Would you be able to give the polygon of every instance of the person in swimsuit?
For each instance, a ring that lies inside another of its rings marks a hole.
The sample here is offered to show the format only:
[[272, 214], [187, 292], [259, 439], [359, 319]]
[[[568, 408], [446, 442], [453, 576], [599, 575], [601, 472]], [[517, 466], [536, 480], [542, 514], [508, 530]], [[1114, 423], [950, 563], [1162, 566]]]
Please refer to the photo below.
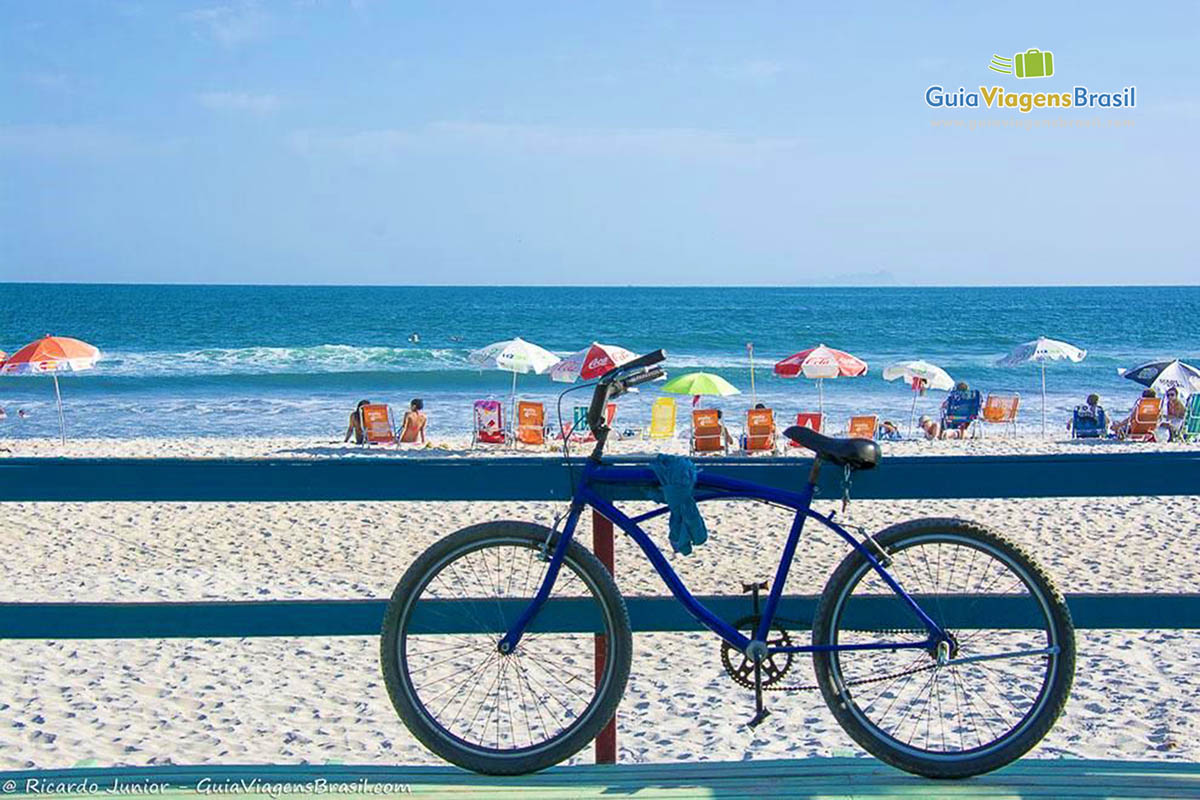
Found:
[[423, 412], [423, 399], [415, 398], [410, 402], [410, 406], [403, 419], [399, 439], [400, 443], [426, 443], [425, 430], [427, 419]]

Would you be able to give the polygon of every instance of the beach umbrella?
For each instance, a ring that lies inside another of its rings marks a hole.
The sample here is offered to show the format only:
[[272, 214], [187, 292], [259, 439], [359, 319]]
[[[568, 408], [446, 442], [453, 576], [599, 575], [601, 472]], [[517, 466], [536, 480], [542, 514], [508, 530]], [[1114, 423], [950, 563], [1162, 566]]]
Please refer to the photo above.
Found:
[[883, 380], [890, 381], [902, 379], [911, 385], [913, 396], [912, 407], [910, 411], [909, 432], [911, 436], [917, 397], [927, 389], [950, 391], [954, 386], [954, 381], [943, 369], [929, 362], [917, 359], [899, 361], [885, 367], [882, 374]]
[[755, 384], [754, 349], [753, 351], [753, 342], [748, 342], [746, 346], [748, 354], [750, 366], [750, 376], [752, 395], [752, 403], [757, 405], [757, 400]]
[[1042, 436], [1046, 435], [1046, 397], [1045, 366], [1048, 361], [1066, 360], [1077, 364], [1086, 357], [1087, 351], [1068, 343], [1044, 337], [1040, 337], [1034, 341], [1023, 343], [1012, 350], [1008, 355], [996, 362], [1003, 366], [1014, 366], [1031, 362], [1040, 364], [1042, 383]]
[[9, 375], [50, 373], [53, 377], [60, 424], [60, 440], [65, 445], [65, 421], [58, 378], [58, 372], [87, 370], [92, 368], [100, 357], [100, 351], [92, 345], [76, 339], [48, 335], [27, 345], [14, 353], [0, 364], [0, 374]]
[[1200, 369], [1176, 359], [1175, 360], [1151, 362], [1126, 370], [1117, 370], [1121, 376], [1154, 389], [1161, 395], [1171, 388], [1176, 388], [1184, 398], [1195, 392], [1200, 392]]
[[562, 382], [573, 383], [578, 379], [589, 380], [600, 377], [615, 367], [625, 363], [636, 357], [634, 353], [618, 346], [594, 342], [589, 346], [568, 356], [552, 366], [549, 373], [552, 380]]
[[517, 337], [513, 339], [496, 342], [469, 353], [468, 358], [470, 362], [479, 366], [499, 369], [512, 372], [511, 409], [515, 419], [515, 399], [517, 375], [526, 373], [543, 374], [557, 363], [560, 359], [546, 349]]
[[699, 397], [703, 395], [716, 396], [728, 396], [740, 394], [740, 390], [718, 375], [702, 372], [694, 372], [678, 376], [670, 380], [661, 387], [661, 391], [674, 394], [685, 395], [692, 395], [694, 404], [699, 402]]
[[804, 377], [817, 380], [818, 385], [820, 410], [823, 415], [823, 380], [841, 377], [856, 377], [867, 373], [868, 366], [866, 362], [848, 353], [821, 344], [816, 347], [798, 352], [776, 363], [774, 367], [775, 373], [786, 378]]

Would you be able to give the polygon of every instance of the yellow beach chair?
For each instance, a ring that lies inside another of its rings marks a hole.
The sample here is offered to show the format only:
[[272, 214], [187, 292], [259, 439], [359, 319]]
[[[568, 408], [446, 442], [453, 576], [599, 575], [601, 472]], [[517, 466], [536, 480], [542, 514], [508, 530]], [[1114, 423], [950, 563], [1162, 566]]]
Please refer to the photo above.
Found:
[[648, 432], [648, 439], [669, 439], [674, 438], [676, 431], [676, 403], [675, 398], [665, 397], [659, 397], [653, 403], [651, 409], [651, 420]]

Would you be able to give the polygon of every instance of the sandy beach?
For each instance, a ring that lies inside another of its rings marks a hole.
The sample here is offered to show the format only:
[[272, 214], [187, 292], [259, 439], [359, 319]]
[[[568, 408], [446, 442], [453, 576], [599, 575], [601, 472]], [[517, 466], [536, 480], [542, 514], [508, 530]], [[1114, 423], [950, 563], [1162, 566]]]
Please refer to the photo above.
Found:
[[[81, 763], [109, 764], [274, 762], [437, 763], [400, 724], [382, 686], [375, 637], [293, 639], [6, 642], [0, 662], [0, 768], [63, 767]], [[0, 556], [15, 568], [0, 590], [0, 601], [117, 601], [385, 597], [414, 557], [437, 538], [472, 522], [504, 517], [549, 522], [559, 506], [533, 502], [497, 505], [478, 503], [184, 503], [2, 504]], [[914, 516], [953, 515], [984, 521], [1030, 549], [1066, 591], [1194, 592], [1200, 564], [1193, 540], [1200, 528], [1196, 497], [853, 503], [850, 521], [873, 529]], [[814, 693], [772, 696], [773, 718], [753, 734], [746, 729], [752, 699], [722, 673], [714, 636], [681, 634], [637, 634], [631, 681], [620, 711], [620, 759], [627, 762], [859, 755]], [[1067, 713], [1033, 755], [1041, 757], [1200, 759], [1200, 635], [1190, 631], [1080, 631], [1078, 675]], [[452, 440], [421, 450], [365, 449], [309, 439], [123, 440], [3, 441], [0, 456], [381, 458], [484, 455]], [[723, 503], [705, 505], [711, 540], [690, 557], [672, 559], [687, 583], [696, 592], [731, 593], [744, 580], [771, 575], [786, 528], [786, 515], [766, 507]], [[887, 444], [890, 454], [1147, 451], [1185, 446], [992, 439], [961, 442]], [[807, 538], [786, 590], [818, 592], [846, 548], [827, 534]], [[657, 577], [630, 544], [617, 545], [616, 576], [626, 595], [665, 593]], [[634, 452], [642, 442], [618, 443], [613, 452]], [[665, 547], [665, 523], [660, 521], [654, 536]], [[796, 675], [807, 682], [812, 669], [804, 662]]]

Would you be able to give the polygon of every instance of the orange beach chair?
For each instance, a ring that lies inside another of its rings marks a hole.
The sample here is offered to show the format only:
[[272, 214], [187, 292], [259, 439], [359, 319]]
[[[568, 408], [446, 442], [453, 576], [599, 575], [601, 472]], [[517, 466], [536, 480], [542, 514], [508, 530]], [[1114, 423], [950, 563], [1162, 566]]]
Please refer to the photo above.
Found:
[[1016, 392], [997, 393], [989, 392], [986, 398], [981, 414], [981, 421], [986, 424], [993, 425], [1009, 425], [1011, 434], [1016, 435], [1016, 423], [1020, 402], [1020, 395]]
[[777, 453], [778, 449], [775, 424], [772, 409], [749, 409], [747, 413], [743, 448], [745, 452], [766, 452]]
[[543, 403], [530, 401], [519, 401], [517, 405], [517, 418], [516, 443], [532, 446], [542, 446], [546, 444], [545, 433], [545, 412]]
[[727, 452], [724, 431], [716, 409], [697, 409], [692, 411], [692, 424], [691, 453]]
[[847, 429], [847, 433], [848, 437], [853, 438], [874, 439], [876, 434], [878, 419], [876, 415], [861, 415], [850, 417]]
[[1130, 424], [1129, 429], [1124, 438], [1139, 441], [1153, 441], [1161, 412], [1162, 397], [1141, 397], [1137, 401]]
[[[807, 427], [819, 433], [822, 429], [823, 414], [815, 412], [801, 412], [796, 415], [796, 426]], [[803, 448], [803, 447], [794, 441], [789, 440], [789, 447]]]
[[389, 406], [385, 404], [370, 404], [362, 406], [359, 410], [360, 418], [364, 434], [364, 444], [393, 444], [397, 442], [394, 425]]

